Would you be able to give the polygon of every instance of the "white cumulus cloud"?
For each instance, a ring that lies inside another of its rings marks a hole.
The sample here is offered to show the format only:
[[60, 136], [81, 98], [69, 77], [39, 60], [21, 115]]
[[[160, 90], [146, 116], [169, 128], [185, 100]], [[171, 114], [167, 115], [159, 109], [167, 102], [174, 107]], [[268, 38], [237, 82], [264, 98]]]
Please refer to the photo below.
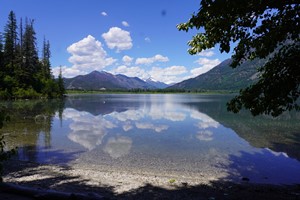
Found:
[[169, 60], [169, 58], [161, 55], [159, 54], [158, 54], [154, 56], [149, 58], [137, 58], [135, 63], [138, 64], [144, 64], [148, 65], [153, 63], [156, 62], [168, 62]]
[[211, 50], [213, 49], [207, 49], [209, 50], [205, 50], [197, 54], [200, 56], [206, 57], [210, 57], [216, 54]]
[[148, 73], [151, 77], [155, 79], [168, 84], [171, 83], [178, 82], [182, 80], [182, 78], [181, 76], [188, 72], [185, 66], [169, 66], [171, 67], [163, 68], [157, 67], [153, 67]]
[[108, 14], [107, 13], [103, 11], [102, 13], [101, 11], [101, 15], [104, 16], [108, 16]]
[[[82, 74], [86, 74], [94, 70], [99, 70], [99, 71], [103, 70], [107, 66], [112, 65], [116, 60], [108, 56], [106, 52], [103, 48], [101, 42], [97, 40], [92, 36], [88, 34], [88, 36], [77, 42], [69, 46], [67, 50], [71, 55], [68, 60], [73, 64], [71, 67], [62, 66], [62, 71], [63, 77], [73, 77]], [[57, 68], [53, 68], [54, 75], [58, 75], [59, 71], [59, 67], [55, 67]]]
[[124, 21], [122, 21], [122, 25], [126, 27], [129, 27], [130, 26], [128, 22]]
[[125, 65], [130, 65], [133, 60], [133, 58], [129, 56], [125, 55], [124, 57], [123, 55], [122, 61], [123, 61]]
[[168, 76], [179, 75], [183, 74], [187, 72], [187, 70], [185, 66], [172, 66], [165, 68], [153, 67], [151, 71], [150, 70], [151, 75], [163, 75]]
[[116, 68], [109, 71], [110, 73], [115, 74], [123, 74], [129, 77], [138, 77], [144, 80], [148, 79], [150, 77], [155, 80], [157, 80], [168, 84], [182, 81], [183, 79], [182, 75], [184, 75], [188, 72], [185, 66], [172, 66], [164, 68], [157, 67], [153, 67], [150, 69], [143, 69], [142, 67], [138, 66], [132, 66], [121, 65]]
[[126, 50], [131, 49], [133, 45], [131, 35], [130, 37], [130, 32], [120, 29], [122, 28], [115, 27], [111, 27], [107, 33], [103, 33], [102, 36], [104, 39], [107, 45], [110, 49], [116, 49], [118, 53], [119, 52], [123, 50]]
[[146, 36], [145, 41], [149, 43], [151, 42], [151, 39], [148, 37], [147, 38]]
[[145, 79], [149, 78], [149, 74], [143, 69], [141, 68], [136, 66], [132, 67], [124, 66], [126, 65], [122, 65], [110, 71], [111, 73], [116, 74], [121, 74], [125, 75], [129, 77], [138, 77], [142, 79]]
[[97, 69], [102, 69], [107, 66], [110, 65], [116, 61], [112, 58], [108, 57], [106, 52], [102, 47], [102, 45], [100, 41], [96, 40], [93, 36], [89, 35], [87, 37], [73, 44], [67, 48], [67, 51], [73, 55], [69, 58], [69, 62], [73, 63], [73, 66], [77, 68], [78, 69], [82, 68], [86, 70], [88, 68], [92, 69], [90, 70]]
[[191, 72], [194, 75], [192, 76], [197, 76], [199, 75], [207, 72], [222, 62], [218, 59], [199, 58], [195, 63], [199, 64], [200, 66], [200, 67], [192, 69]]

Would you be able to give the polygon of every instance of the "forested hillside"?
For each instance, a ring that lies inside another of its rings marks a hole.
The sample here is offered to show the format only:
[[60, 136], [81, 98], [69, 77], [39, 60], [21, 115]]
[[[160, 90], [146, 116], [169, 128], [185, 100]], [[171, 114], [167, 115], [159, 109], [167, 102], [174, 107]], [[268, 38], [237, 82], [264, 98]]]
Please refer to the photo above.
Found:
[[51, 70], [50, 55], [51, 57], [50, 48], [50, 42], [44, 38], [41, 58], [40, 56], [39, 58], [36, 37], [36, 33], [34, 27], [34, 20], [26, 18], [23, 21], [22, 17], [18, 23], [15, 14], [12, 10], [9, 14], [7, 22], [2, 33], [0, 33], [0, 98], [3, 99], [28, 98], [34, 98], [45, 97], [49, 98], [60, 97], [64, 94], [64, 87], [61, 72], [57, 82], [53, 76]]
[[216, 90], [237, 91], [250, 85], [256, 82], [258, 79], [259, 74], [257, 70], [258, 66], [259, 66], [266, 61], [257, 59], [252, 61], [247, 61], [242, 64], [237, 68], [234, 69], [230, 67], [231, 59], [229, 59], [224, 61], [214, 68], [206, 73], [190, 79], [180, 82], [168, 88], [171, 89], [180, 89], [200, 91], [212, 91]]

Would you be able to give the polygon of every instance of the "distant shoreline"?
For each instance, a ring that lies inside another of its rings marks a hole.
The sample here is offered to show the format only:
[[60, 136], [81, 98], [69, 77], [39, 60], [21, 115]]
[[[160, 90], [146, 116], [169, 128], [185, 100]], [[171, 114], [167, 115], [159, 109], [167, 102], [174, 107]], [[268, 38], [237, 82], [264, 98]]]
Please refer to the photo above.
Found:
[[67, 90], [66, 93], [66, 95], [71, 94], [236, 94], [239, 92], [237, 91], [226, 91], [228, 90], [220, 91], [191, 91], [178, 91], [160, 90], [142, 90], [136, 91], [132, 90], [109, 90], [105, 91], [95, 90]]
[[236, 91], [229, 91], [225, 90], [215, 91], [200, 91], [190, 90], [182, 91], [176, 90], [172, 91], [168, 90], [107, 90], [103, 91], [99, 90], [66, 90], [66, 92], [62, 97], [58, 98], [49, 98], [45, 96], [33, 96], [15, 97], [5, 98], [7, 97], [0, 96], [0, 101], [5, 101], [26, 100], [31, 100], [46, 99], [44, 100], [51, 99], [62, 99], [67, 96], [71, 94], [71, 95], [76, 94], [201, 94], [205, 95], [216, 94], [238, 94], [238, 92]]

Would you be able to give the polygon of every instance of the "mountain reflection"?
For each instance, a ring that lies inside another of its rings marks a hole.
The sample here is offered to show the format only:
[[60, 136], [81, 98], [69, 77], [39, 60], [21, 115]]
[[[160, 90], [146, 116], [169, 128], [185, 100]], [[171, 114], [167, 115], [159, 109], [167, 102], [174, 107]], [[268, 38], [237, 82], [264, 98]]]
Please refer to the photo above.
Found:
[[[211, 119], [233, 130], [242, 138], [248, 141], [252, 146], [260, 148], [267, 148], [273, 151], [273, 152], [284, 153], [293, 158], [300, 160], [300, 151], [299, 153], [300, 145], [300, 112], [287, 112], [279, 117], [275, 118], [265, 115], [254, 117], [247, 111], [242, 111], [238, 114], [229, 113], [226, 108], [226, 102], [233, 96], [217, 96], [213, 101], [201, 103], [202, 104], [191, 102], [184, 103], [185, 106], [194, 109], [195, 114], [204, 113], [210, 116]], [[210, 126], [217, 126], [213, 121]], [[204, 125], [206, 124], [199, 124], [200, 127]]]
[[[99, 146], [104, 146], [101, 148], [113, 158], [118, 158], [124, 156], [129, 152], [133, 142], [130, 137], [124, 136], [129, 134], [166, 133], [170, 132], [170, 127], [179, 126], [183, 132], [187, 131], [193, 137], [203, 142], [208, 142], [213, 140], [213, 130], [217, 129], [220, 125], [219, 123], [207, 115], [196, 110], [187, 109], [182, 107], [180, 101], [170, 99], [166, 100], [152, 97], [148, 98], [143, 98], [143, 96], [135, 95], [130, 96], [124, 95], [100, 95], [87, 97], [81, 96], [77, 97], [73, 95], [66, 103], [66, 108], [63, 115], [64, 120], [71, 121], [69, 124], [70, 132], [67, 137], [72, 141], [79, 144], [90, 151], [95, 149]], [[187, 125], [191, 120], [193, 124]], [[115, 137], [115, 133], [120, 134]], [[168, 97], [167, 95], [161, 97]]]
[[126, 99], [124, 99], [116, 98], [116, 95], [97, 95], [96, 99], [95, 96], [91, 95], [75, 95], [73, 96], [69, 96], [66, 101], [65, 106], [67, 108], [73, 108], [79, 111], [84, 111], [89, 113], [95, 116], [108, 114], [114, 112], [122, 112], [128, 110], [134, 110], [139, 107], [142, 106], [143, 102], [137, 101], [126, 101]]
[[[300, 123], [298, 123], [300, 118], [298, 114], [293, 114], [287, 113], [279, 119], [275, 119], [265, 116], [255, 118], [245, 111], [240, 114], [227, 113], [225, 104], [231, 96], [210, 96], [203, 100], [194, 99], [186, 101], [167, 99], [147, 99], [143, 96], [113, 95], [99, 95], [97, 98], [80, 96], [70, 98], [66, 103], [66, 109], [64, 115], [67, 119], [72, 119], [73, 121], [70, 125], [71, 133], [68, 135], [69, 139], [80, 144], [90, 150], [101, 144], [104, 137], [110, 132], [114, 132], [119, 126], [124, 133], [140, 130], [142, 132], [164, 133], [176, 122], [179, 124], [184, 124], [186, 120], [194, 119], [194, 127], [198, 127], [194, 131], [194, 137], [200, 141], [207, 142], [214, 140], [214, 131], [222, 125], [235, 131], [241, 137], [247, 140], [252, 146], [262, 148], [268, 148], [275, 152], [285, 152], [290, 156], [300, 160], [300, 153], [298, 150], [300, 146], [299, 137]], [[70, 108], [74, 109], [72, 112]]]

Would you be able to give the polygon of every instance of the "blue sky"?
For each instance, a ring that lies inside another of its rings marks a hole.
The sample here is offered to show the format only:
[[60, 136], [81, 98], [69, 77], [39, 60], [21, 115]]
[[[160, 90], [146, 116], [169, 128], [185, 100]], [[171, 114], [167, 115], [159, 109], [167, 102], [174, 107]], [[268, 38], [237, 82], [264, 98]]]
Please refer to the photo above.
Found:
[[7, 21], [8, 15], [11, 10], [15, 12], [18, 22], [26, 17], [36, 20], [34, 26], [37, 34], [38, 48], [41, 49], [44, 36], [50, 41], [52, 58], [51, 56], [52, 72], [57, 75], [59, 66], [62, 66], [64, 77], [73, 77], [80, 74], [86, 74], [94, 70], [103, 70], [115, 74], [121, 73], [131, 77], [138, 77], [144, 79], [151, 78], [168, 83], [178, 82], [198, 75], [207, 71], [224, 60], [231, 56], [227, 54], [220, 54], [217, 47], [194, 56], [189, 55], [187, 43], [197, 31], [193, 31], [188, 33], [176, 30], [176, 25], [189, 19], [192, 13], [197, 12], [200, 1], [194, 0], [89, 0], [0, 0], [0, 31], [2, 32]]

